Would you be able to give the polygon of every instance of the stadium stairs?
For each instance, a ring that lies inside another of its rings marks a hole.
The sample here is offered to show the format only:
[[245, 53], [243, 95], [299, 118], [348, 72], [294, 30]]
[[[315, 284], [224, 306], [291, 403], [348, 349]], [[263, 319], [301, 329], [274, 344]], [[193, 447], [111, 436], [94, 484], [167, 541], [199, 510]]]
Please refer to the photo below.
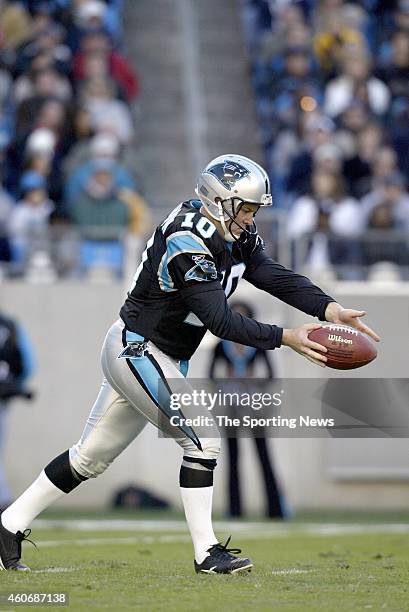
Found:
[[229, 152], [241, 153], [260, 161], [261, 153], [257, 140], [257, 130], [252, 91], [242, 33], [238, 0], [154, 0], [148, 2], [126, 0], [124, 17], [126, 50], [141, 78], [142, 88], [139, 111], [138, 148], [135, 158], [135, 166], [145, 197], [150, 202], [156, 221], [174, 204], [192, 195], [198, 170], [214, 156]]

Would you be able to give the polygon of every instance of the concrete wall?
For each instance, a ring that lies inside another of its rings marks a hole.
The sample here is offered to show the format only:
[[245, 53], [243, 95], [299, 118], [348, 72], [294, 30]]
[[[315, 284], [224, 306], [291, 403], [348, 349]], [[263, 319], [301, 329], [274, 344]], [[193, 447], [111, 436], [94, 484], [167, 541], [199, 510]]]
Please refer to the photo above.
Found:
[[[101, 379], [99, 355], [105, 332], [118, 313], [126, 291], [118, 284], [104, 285], [67, 282], [54, 285], [33, 285], [15, 282], [0, 285], [0, 303], [3, 310], [16, 317], [24, 324], [36, 349], [38, 369], [31, 385], [37, 390], [37, 399], [31, 403], [16, 401], [10, 411], [5, 463], [14, 494], [18, 494], [33, 479], [46, 463], [77, 440], [97, 392]], [[407, 508], [409, 501], [407, 439], [352, 440], [334, 439], [281, 439], [270, 440], [280, 479], [290, 505], [296, 509], [325, 507], [346, 508]], [[141, 484], [179, 505], [178, 484], [180, 449], [170, 440], [158, 439], [156, 430], [150, 425], [101, 478], [81, 486], [58, 504], [63, 507], [105, 507], [115, 489], [129, 482]], [[356, 375], [371, 377], [408, 377], [407, 339], [409, 335], [408, 298], [409, 290], [403, 286], [343, 285], [328, 290], [343, 304], [368, 310], [368, 321], [383, 337], [378, 359]], [[260, 320], [291, 326], [308, 321], [307, 317], [243, 283], [238, 295], [253, 302]], [[251, 440], [243, 440], [242, 470], [245, 483], [245, 505], [248, 510], [261, 511], [263, 507], [263, 493]], [[310, 377], [338, 375], [335, 371], [322, 371], [284, 347], [274, 355], [279, 376]], [[215, 339], [207, 335], [200, 349], [192, 361], [190, 375], [194, 377], [206, 376], [210, 348]], [[223, 453], [217, 470], [215, 504], [217, 509], [223, 509], [225, 501], [225, 463]]]

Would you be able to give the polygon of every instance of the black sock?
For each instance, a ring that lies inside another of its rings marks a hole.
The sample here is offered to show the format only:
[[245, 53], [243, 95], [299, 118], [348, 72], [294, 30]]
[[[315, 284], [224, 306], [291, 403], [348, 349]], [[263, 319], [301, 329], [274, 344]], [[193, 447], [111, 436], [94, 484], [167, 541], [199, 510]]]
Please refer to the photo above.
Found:
[[45, 467], [44, 471], [51, 482], [62, 491], [65, 493], [69, 493], [85, 480], [86, 478], [76, 472], [69, 462], [69, 452], [68, 450], [55, 458]]

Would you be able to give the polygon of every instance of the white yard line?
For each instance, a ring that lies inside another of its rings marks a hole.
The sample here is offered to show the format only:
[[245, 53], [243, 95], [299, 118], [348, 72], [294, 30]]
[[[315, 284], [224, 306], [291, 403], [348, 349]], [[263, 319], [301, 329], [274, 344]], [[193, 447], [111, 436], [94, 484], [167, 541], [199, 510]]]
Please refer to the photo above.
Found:
[[39, 570], [32, 570], [31, 573], [61, 573], [68, 572], [77, 571], [81, 568], [69, 567], [68, 568], [62, 567], [52, 567], [48, 568]]
[[162, 535], [164, 536], [142, 536], [120, 537], [113, 538], [109, 537], [72, 539], [54, 540], [46, 540], [37, 542], [39, 547], [57, 547], [63, 545], [87, 546], [90, 545], [113, 545], [117, 544], [124, 545], [128, 544], [133, 545], [161, 543], [179, 543], [190, 542], [190, 536], [186, 535], [170, 536]]
[[273, 570], [271, 573], [274, 575], [288, 575], [301, 574], [305, 574], [313, 572], [314, 570], [309, 569], [309, 570], [306, 569], [291, 568], [287, 569]]
[[[353, 523], [349, 524], [335, 523], [326, 524], [306, 523], [283, 523], [273, 524], [252, 522], [214, 521], [215, 531], [229, 533], [239, 533], [241, 537], [245, 535], [249, 538], [266, 537], [277, 537], [295, 534], [326, 535], [340, 535], [374, 533], [386, 533], [409, 534], [409, 523], [387, 523], [367, 524]], [[117, 519], [107, 520], [89, 519], [85, 520], [61, 519], [52, 520], [46, 519], [36, 519], [32, 525], [33, 529], [59, 529], [69, 531], [124, 531], [147, 532], [187, 532], [187, 527], [184, 521], [170, 520], [129, 520]]]
[[[282, 569], [272, 570], [271, 573], [272, 575], [279, 576], [295, 575], [311, 573], [315, 570], [309, 569], [287, 568], [289, 569]], [[32, 573], [62, 573], [78, 571], [82, 568], [79, 567], [50, 567], [45, 569], [37, 570], [32, 570]]]

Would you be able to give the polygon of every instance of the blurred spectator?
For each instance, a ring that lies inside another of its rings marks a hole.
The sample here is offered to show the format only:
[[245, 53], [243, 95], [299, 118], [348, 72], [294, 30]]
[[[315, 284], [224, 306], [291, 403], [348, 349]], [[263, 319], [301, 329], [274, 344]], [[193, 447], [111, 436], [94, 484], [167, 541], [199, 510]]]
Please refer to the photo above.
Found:
[[51, 158], [53, 157], [57, 141], [55, 134], [52, 130], [44, 127], [39, 127], [31, 132], [25, 144], [25, 152], [27, 156], [43, 155]]
[[393, 35], [397, 30], [401, 30], [405, 32], [409, 32], [409, 4], [408, 0], [384, 0], [380, 7], [377, 15], [379, 22], [377, 30], [377, 54], [381, 62], [387, 59], [391, 56], [391, 43]]
[[322, 171], [331, 174], [335, 174], [339, 173], [342, 167], [342, 152], [339, 146], [335, 143], [329, 142], [318, 146], [313, 153], [313, 169]]
[[44, 128], [39, 128], [28, 134], [28, 136], [17, 138], [10, 144], [5, 161], [5, 180], [7, 190], [16, 198], [20, 198], [20, 180], [26, 161], [31, 159], [37, 156], [47, 158], [49, 166], [51, 165], [55, 150], [56, 142], [56, 138], [52, 131]]
[[243, 20], [245, 41], [248, 49], [251, 55], [255, 54], [258, 49], [260, 36], [260, 33], [270, 29], [272, 24], [272, 20], [269, 0], [241, 0], [242, 4], [242, 16]]
[[336, 140], [339, 142], [345, 142], [346, 138], [346, 145], [348, 149], [348, 141], [350, 142], [349, 146], [355, 142], [355, 138], [359, 132], [361, 130], [365, 127], [370, 119], [370, 115], [365, 104], [357, 99], [353, 99], [341, 114], [337, 117], [337, 127]]
[[30, 35], [32, 26], [30, 15], [21, 3], [17, 1], [10, 1], [6, 2], [3, 0], [0, 4], [0, 27], [1, 45], [8, 49], [16, 49], [28, 39]]
[[22, 175], [21, 184], [22, 199], [14, 206], [9, 219], [9, 231], [13, 261], [17, 264], [23, 265], [34, 250], [44, 246], [48, 240], [48, 225], [50, 216], [54, 209], [54, 204], [48, 197], [46, 189], [46, 182], [43, 176], [33, 171], [30, 171]]
[[408, 0], [398, 0], [396, 8], [394, 15], [394, 19], [396, 27], [401, 29], [409, 33], [409, 4]]
[[307, 256], [302, 258], [311, 270], [320, 271], [333, 265], [345, 266], [347, 270], [340, 273], [341, 278], [353, 278], [355, 272], [351, 266], [362, 264], [360, 245], [354, 239], [361, 235], [363, 228], [362, 214], [358, 202], [346, 194], [344, 182], [341, 175], [320, 170], [316, 170], [312, 177], [312, 187], [310, 192], [296, 200], [289, 213], [287, 230], [290, 238], [296, 241], [302, 238], [308, 240]]
[[350, 193], [356, 198], [361, 198], [370, 191], [373, 168], [382, 140], [383, 134], [381, 126], [375, 123], [368, 123], [357, 135], [355, 153], [352, 157], [345, 159], [343, 166], [343, 174], [347, 181]]
[[359, 6], [354, 6], [355, 15], [351, 14], [351, 5], [344, 5], [342, 1], [327, 0], [323, 0], [316, 3], [315, 22], [314, 51], [319, 63], [320, 68], [326, 76], [334, 74], [338, 68], [346, 48], [354, 48], [360, 52], [365, 45], [365, 41], [361, 31], [365, 17], [365, 12]]
[[[46, 105], [53, 106], [53, 110], [60, 115], [57, 128], [61, 129], [61, 124], [65, 124], [66, 117], [61, 116], [66, 110], [64, 104], [64, 99], [66, 95], [71, 96], [71, 91], [67, 81], [59, 78], [57, 72], [47, 69], [34, 74], [31, 81], [32, 89], [32, 95], [22, 100], [17, 109], [16, 126], [16, 140], [21, 139], [39, 123], [43, 119], [38, 115], [43, 112]], [[60, 112], [56, 111], [57, 104], [60, 106]], [[54, 105], [48, 104], [55, 101]]]
[[[404, 177], [398, 173], [393, 173], [385, 178], [382, 186], [376, 189], [363, 199], [362, 206], [367, 229], [372, 229], [387, 231], [387, 236], [383, 233], [366, 242], [365, 247], [366, 264], [371, 265], [380, 261], [387, 261], [402, 265], [409, 265], [409, 195], [405, 187]], [[390, 230], [399, 230], [395, 237]]]
[[320, 91], [315, 77], [313, 72], [311, 60], [308, 49], [301, 47], [287, 47], [285, 50], [283, 70], [277, 74], [272, 74], [272, 79], [270, 89], [270, 95], [274, 105], [274, 112], [276, 115], [276, 119], [285, 125], [295, 125], [297, 115], [303, 104], [303, 97], [307, 96], [316, 102], [320, 100]]
[[104, 239], [117, 239], [123, 230], [128, 228], [130, 224], [130, 212], [127, 205], [119, 198], [115, 190], [111, 167], [111, 163], [99, 160], [94, 163], [94, 169], [86, 183], [84, 193], [73, 202], [70, 213], [72, 219], [77, 227], [81, 228], [82, 235], [89, 238]]
[[309, 118], [308, 113], [298, 113], [297, 122], [294, 128], [288, 126], [280, 131], [276, 138], [269, 157], [268, 169], [269, 169], [272, 181], [275, 205], [281, 208], [286, 208], [287, 191], [286, 193], [287, 178], [290, 172], [292, 162], [304, 147], [306, 135], [306, 124]]
[[70, 47], [74, 52], [78, 50], [82, 39], [89, 33], [106, 31], [114, 44], [119, 43], [122, 33], [122, 27], [119, 18], [119, 13], [122, 9], [123, 0], [110, 0], [108, 3], [101, 0], [72, 0], [71, 6], [73, 18], [68, 37]]
[[374, 210], [378, 205], [388, 205], [390, 208], [390, 215], [393, 220], [393, 225], [409, 233], [409, 196], [404, 178], [399, 172], [393, 172], [383, 178], [383, 181], [362, 200], [362, 210], [367, 221]]
[[372, 188], [375, 189], [379, 186], [382, 188], [385, 178], [398, 171], [398, 162], [397, 155], [393, 148], [389, 146], [383, 146], [378, 149], [377, 153], [372, 162]]
[[1, 67], [1, 62], [0, 65], [0, 108], [3, 109], [7, 105], [12, 87], [12, 80], [10, 75], [8, 71], [5, 67]]
[[408, 153], [409, 149], [409, 99], [402, 98], [396, 100], [391, 110], [392, 118], [390, 129], [390, 135], [394, 150], [397, 154], [400, 171], [405, 175], [408, 185], [409, 183], [409, 157]]
[[70, 122], [66, 107], [60, 100], [52, 98], [46, 98], [38, 107], [34, 116], [27, 115], [25, 121], [29, 122], [31, 126], [27, 125], [25, 131], [17, 132], [15, 142], [9, 150], [8, 160], [9, 164], [8, 171], [7, 187], [14, 194], [18, 195], [18, 181], [20, 174], [23, 170], [27, 159], [39, 154], [49, 157], [51, 169], [48, 179], [48, 184], [51, 196], [59, 204], [62, 198], [62, 181], [60, 165], [70, 146], [71, 142]]
[[71, 7], [71, 12], [72, 18], [68, 34], [68, 40], [70, 48], [76, 53], [81, 43], [82, 38], [89, 32], [101, 31], [104, 27], [104, 20], [107, 6], [103, 1], [97, 0], [73, 0]]
[[[67, 159], [67, 163], [74, 166], [72, 174], [67, 176], [65, 191], [65, 202], [68, 208], [71, 206], [84, 190], [88, 180], [95, 170], [95, 164], [102, 160], [109, 162], [115, 188], [123, 187], [131, 189], [135, 189], [135, 183], [131, 174], [121, 161], [121, 146], [119, 140], [115, 135], [108, 133], [99, 133], [81, 147], [73, 150], [71, 155]], [[66, 170], [69, 171], [69, 165]]]
[[85, 82], [81, 89], [81, 102], [90, 113], [93, 127], [95, 131], [110, 129], [114, 132], [122, 143], [129, 143], [132, 139], [134, 132], [132, 118], [130, 111], [126, 104], [122, 101], [115, 98], [115, 87], [113, 83], [105, 78], [101, 77], [95, 77]]
[[81, 106], [79, 106], [73, 110], [72, 125], [72, 143], [69, 151], [63, 161], [62, 168], [64, 174], [64, 178], [68, 178], [78, 166], [87, 162], [89, 157], [89, 148], [90, 140], [95, 134], [92, 124], [91, 115], [87, 109]]
[[[19, 48], [14, 71], [16, 75], [20, 75], [34, 68], [49, 67], [55, 67], [61, 73], [68, 74], [70, 70], [70, 66], [72, 59], [72, 54], [70, 49], [65, 43], [65, 32], [64, 28], [47, 17], [44, 23], [38, 23], [39, 17], [38, 14], [36, 18], [37, 23], [34, 22], [30, 40], [24, 45]], [[37, 58], [41, 58], [40, 62]]]
[[[134, 154], [132, 149], [127, 145], [121, 145], [117, 137], [108, 131], [96, 133], [92, 138], [84, 138], [81, 140], [77, 140], [76, 144], [72, 146], [69, 153], [65, 159], [63, 167], [65, 176], [69, 179], [74, 172], [82, 166], [82, 173], [88, 168], [92, 168], [92, 159], [109, 159], [118, 163], [118, 167], [118, 171], [114, 171], [117, 176], [121, 171], [119, 168], [122, 167], [124, 172], [123, 176], [124, 186], [134, 187], [133, 175], [128, 169], [134, 165]], [[68, 199], [72, 199], [71, 195]]]
[[271, 8], [274, 8], [274, 17], [271, 24], [271, 28], [260, 33], [257, 39], [258, 44], [257, 48], [256, 59], [257, 63], [268, 63], [273, 67], [280, 63], [287, 47], [298, 47], [309, 48], [311, 41], [311, 30], [305, 22], [303, 12], [300, 5], [294, 4], [281, 4], [277, 3]]
[[298, 195], [307, 191], [310, 187], [311, 176], [313, 168], [314, 154], [319, 147], [332, 141], [335, 125], [330, 118], [320, 115], [307, 117], [305, 121], [305, 138], [300, 147], [297, 155], [293, 158], [286, 184], [286, 189], [294, 195]]
[[[108, 36], [103, 32], [92, 32], [83, 37], [81, 48], [75, 55], [73, 65], [73, 76], [76, 82], [98, 75], [89, 74], [90, 69], [89, 62], [93, 63], [93, 69], [96, 70], [95, 65], [98, 60], [100, 69], [104, 68], [104, 76], [110, 76], [112, 80], [116, 83], [125, 99], [130, 101], [136, 98], [139, 92], [139, 84], [137, 76], [133, 68], [124, 56], [118, 51], [113, 49]], [[87, 72], [87, 61], [88, 63], [88, 75]]]
[[72, 89], [68, 78], [61, 76], [53, 67], [46, 67], [41, 70], [28, 72], [23, 74], [14, 82], [13, 91], [13, 96], [14, 100], [17, 105], [21, 104], [24, 100], [32, 98], [36, 96], [43, 98], [49, 97], [53, 97], [57, 98], [63, 102], [69, 101], [72, 96]]
[[357, 51], [345, 50], [342, 56], [342, 67], [340, 75], [331, 80], [326, 86], [325, 93], [324, 109], [325, 113], [332, 117], [336, 117], [346, 110], [352, 101], [356, 99], [363, 103], [373, 114], [381, 116], [385, 114], [388, 109], [390, 101], [390, 93], [387, 85], [377, 78], [371, 75], [370, 68], [371, 62], [369, 56], [361, 50]]
[[134, 192], [128, 189], [116, 189], [111, 164], [108, 160], [97, 160], [94, 165], [94, 171], [88, 179], [84, 193], [73, 202], [70, 214], [75, 225], [80, 231], [82, 239], [81, 254], [81, 269], [86, 270], [102, 264], [119, 275], [123, 268], [123, 239], [128, 232], [137, 236], [144, 235], [150, 222], [150, 216], [145, 201]]
[[391, 51], [391, 57], [385, 62], [383, 67], [378, 72], [379, 76], [388, 86], [393, 98], [398, 98], [401, 96], [409, 98], [408, 84], [409, 78], [409, 31], [399, 30], [393, 34], [391, 41], [392, 48]]
[[31, 170], [43, 176], [46, 181], [47, 191], [50, 197], [55, 203], [58, 210], [61, 208], [62, 192], [62, 178], [55, 152], [56, 145], [57, 141], [52, 131], [45, 128], [40, 128], [32, 132], [27, 141], [23, 164], [23, 170], [26, 172]]
[[0, 262], [10, 262], [11, 258], [11, 253], [8, 235], [8, 223], [14, 204], [14, 202], [8, 193], [0, 185]]
[[82, 228], [82, 234], [90, 238], [94, 237], [98, 239], [117, 238], [123, 230], [128, 230], [133, 233], [141, 234], [147, 230], [149, 216], [147, 206], [143, 199], [129, 189], [117, 188], [114, 180], [112, 164], [107, 160], [100, 159], [94, 162], [94, 169], [87, 182], [84, 193], [73, 202], [70, 214], [76, 226]]
[[32, 399], [32, 393], [25, 388], [27, 381], [33, 372], [34, 364], [33, 352], [26, 332], [15, 320], [11, 319], [0, 312], [0, 511], [4, 510], [12, 501], [12, 497], [3, 466], [2, 456], [6, 440], [8, 413], [12, 399], [20, 396], [26, 399]]

